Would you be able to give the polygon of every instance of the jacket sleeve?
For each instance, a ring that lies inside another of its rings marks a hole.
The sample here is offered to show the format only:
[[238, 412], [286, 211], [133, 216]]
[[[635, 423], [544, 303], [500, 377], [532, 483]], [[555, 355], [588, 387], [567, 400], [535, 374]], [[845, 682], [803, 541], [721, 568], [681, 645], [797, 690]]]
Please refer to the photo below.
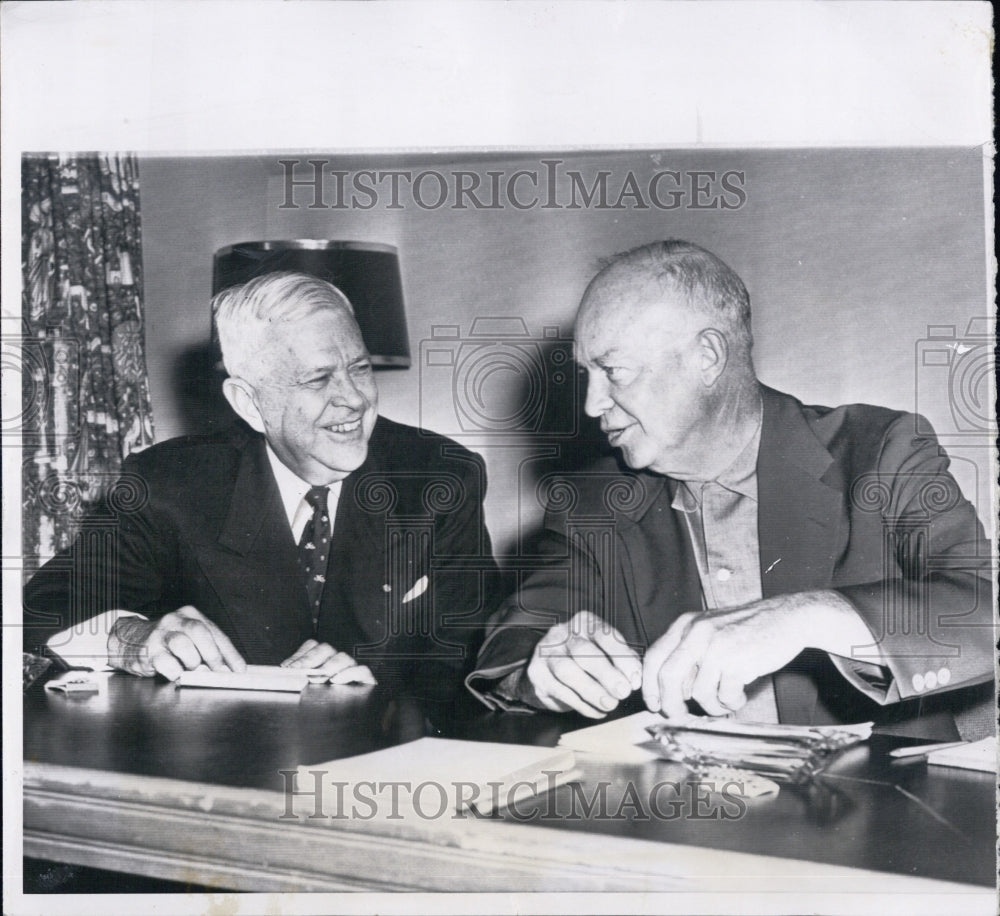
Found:
[[108, 611], [129, 611], [151, 616], [159, 616], [171, 534], [152, 505], [148, 482], [133, 459], [128, 459], [118, 480], [113, 485], [100, 506], [86, 515], [72, 544], [39, 569], [23, 589], [23, 642], [25, 651], [39, 652], [46, 646], [73, 665], [72, 652], [72, 639], [86, 633], [92, 646], [98, 621], [113, 622], [114, 616], [98, 617]]
[[[886, 430], [875, 471], [855, 483], [851, 492], [852, 512], [879, 512], [882, 534], [884, 579], [838, 588], [855, 607], [873, 632], [880, 663], [888, 670], [892, 680], [876, 687], [865, 676], [867, 665], [853, 666], [850, 660], [834, 658], [835, 664], [856, 687], [883, 703], [960, 688], [994, 678], [994, 606], [991, 549], [975, 511], [948, 470], [949, 460], [933, 435], [916, 434], [913, 415], [905, 415]], [[859, 652], [858, 662], [872, 662], [876, 652]]]
[[[462, 682], [472, 667], [482, 640], [484, 623], [496, 606], [499, 595], [499, 571], [493, 556], [491, 541], [485, 524], [484, 501], [487, 483], [485, 465], [480, 456], [463, 451], [462, 457], [448, 460], [452, 470], [458, 468], [461, 484], [454, 503], [444, 490], [439, 494], [443, 500], [436, 513], [429, 583], [418, 583], [413, 592], [414, 603], [429, 597], [432, 620], [431, 643], [412, 667], [413, 683], [418, 694], [437, 699], [450, 699], [461, 690]], [[436, 498], [429, 489], [428, 500]]]
[[599, 616], [604, 616], [603, 597], [606, 591], [601, 587], [602, 571], [583, 538], [567, 536], [565, 514], [548, 511], [538, 545], [537, 567], [527, 574], [514, 593], [504, 601], [488, 622], [485, 639], [474, 670], [467, 678], [466, 685], [471, 693], [490, 708], [516, 712], [525, 709], [518, 701], [504, 696], [496, 688], [505, 677], [526, 665], [539, 641], [552, 626], [566, 622], [580, 610], [589, 610]]

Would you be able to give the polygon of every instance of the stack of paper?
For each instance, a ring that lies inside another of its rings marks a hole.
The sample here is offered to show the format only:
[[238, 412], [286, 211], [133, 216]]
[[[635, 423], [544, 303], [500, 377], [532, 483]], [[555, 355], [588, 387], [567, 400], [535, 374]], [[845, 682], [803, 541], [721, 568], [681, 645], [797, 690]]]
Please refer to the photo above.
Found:
[[[807, 745], [841, 746], [868, 739], [872, 730], [872, 723], [841, 726], [803, 726], [742, 722], [731, 719], [690, 716], [682, 720], [668, 720], [658, 713], [645, 711], [630, 716], [563, 734], [559, 742], [560, 746], [590, 753], [616, 762], [637, 763], [655, 759], [676, 759], [682, 762], [699, 755], [714, 765], [736, 765], [749, 766], [773, 755], [789, 742]], [[668, 746], [676, 736], [682, 741], [677, 754], [671, 756]], [[660, 740], [655, 739], [651, 732], [657, 732]]]
[[183, 673], [174, 683], [179, 687], [195, 687], [246, 690], [301, 692], [309, 682], [308, 669], [260, 665], [248, 665], [244, 672], [222, 671], [214, 671], [203, 665]]
[[935, 751], [928, 754], [928, 764], [975, 770], [986, 772], [997, 772], [997, 739], [991, 736], [975, 742], [971, 742]]
[[650, 727], [650, 733], [659, 741], [664, 759], [682, 763], [695, 772], [718, 767], [735, 767], [773, 779], [800, 783], [808, 780], [821, 771], [840, 751], [870, 737], [873, 723], [837, 726], [805, 726], [744, 722], [723, 718], [692, 717], [680, 721], [669, 721]]
[[573, 752], [567, 749], [425, 737], [412, 742], [370, 753], [313, 765], [299, 766], [298, 787], [314, 791], [317, 777], [324, 781], [324, 796], [336, 804], [338, 800], [348, 810], [331, 814], [351, 814], [352, 810], [362, 810], [362, 816], [373, 808], [390, 816], [414, 811], [421, 817], [439, 817], [473, 807], [480, 814], [490, 813], [579, 777]]

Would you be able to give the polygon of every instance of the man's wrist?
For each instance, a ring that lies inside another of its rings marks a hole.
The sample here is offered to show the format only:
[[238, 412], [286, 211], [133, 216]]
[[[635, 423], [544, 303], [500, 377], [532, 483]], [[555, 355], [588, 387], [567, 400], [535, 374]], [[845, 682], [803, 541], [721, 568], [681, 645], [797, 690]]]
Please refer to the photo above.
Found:
[[828, 624], [822, 628], [824, 645], [820, 646], [823, 650], [846, 659], [854, 659], [863, 654], [865, 661], [879, 663], [880, 659], [872, 658], [871, 653], [876, 643], [876, 639], [866, 621], [855, 607], [845, 596], [834, 590], [825, 590], [813, 593], [816, 600], [820, 606], [827, 610]]
[[143, 656], [148, 635], [155, 623], [138, 616], [119, 617], [110, 629], [107, 643], [108, 663], [111, 667], [137, 674], [144, 674]]

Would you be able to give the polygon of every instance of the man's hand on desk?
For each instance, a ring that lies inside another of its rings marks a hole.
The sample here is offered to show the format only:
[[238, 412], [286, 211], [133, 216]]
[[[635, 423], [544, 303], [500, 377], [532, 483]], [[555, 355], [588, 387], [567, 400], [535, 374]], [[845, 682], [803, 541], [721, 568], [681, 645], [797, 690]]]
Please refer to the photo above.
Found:
[[320, 643], [310, 638], [290, 657], [281, 663], [281, 667], [300, 668], [310, 669], [311, 674], [321, 674], [328, 678], [331, 684], [368, 684], [375, 685], [377, 681], [367, 666], [357, 664], [351, 656], [344, 652], [339, 652], [327, 643]]
[[686, 701], [693, 698], [708, 715], [725, 715], [740, 709], [747, 701], [744, 687], [760, 677], [776, 672], [806, 648], [815, 648], [851, 659], [854, 647], [871, 646], [875, 640], [869, 628], [850, 602], [837, 592], [828, 590], [786, 594], [735, 608], [682, 614], [645, 653], [642, 675], [643, 697], [647, 708], [673, 718], [687, 715]]
[[149, 620], [133, 616], [119, 618], [111, 629], [108, 640], [108, 659], [111, 666], [139, 676], [152, 676], [157, 673], [173, 682], [186, 670], [190, 670], [204, 664], [214, 671], [230, 670], [240, 672], [246, 669], [245, 661], [226, 635], [213, 623], [192, 606], [185, 606], [156, 620]]
[[602, 718], [640, 686], [642, 667], [639, 657], [611, 625], [590, 612], [580, 611], [567, 623], [554, 626], [538, 643], [524, 672], [519, 689], [520, 699], [533, 705], [556, 711], [574, 710], [590, 718]]

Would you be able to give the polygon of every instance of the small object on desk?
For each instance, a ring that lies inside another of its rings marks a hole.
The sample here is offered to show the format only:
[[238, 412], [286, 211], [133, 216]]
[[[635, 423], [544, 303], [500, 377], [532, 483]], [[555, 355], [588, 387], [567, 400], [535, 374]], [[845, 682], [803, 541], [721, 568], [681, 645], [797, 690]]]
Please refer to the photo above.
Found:
[[62, 692], [68, 695], [85, 695], [101, 693], [106, 689], [107, 681], [113, 672], [97, 672], [79, 669], [67, 671], [44, 684], [46, 690]]
[[221, 671], [214, 671], [203, 665], [183, 673], [175, 682], [177, 687], [193, 687], [261, 691], [301, 692], [309, 682], [308, 669], [290, 668], [262, 665], [248, 665], [245, 672]]
[[706, 767], [698, 771], [697, 776], [702, 783], [711, 787], [714, 792], [751, 799], [769, 796], [776, 796], [781, 789], [778, 783], [751, 771], [729, 767], [720, 766], [716, 767]]
[[993, 735], [974, 742], [965, 742], [960, 745], [933, 751], [928, 754], [928, 764], [932, 765], [967, 769], [985, 772], [997, 772], [997, 739]]

